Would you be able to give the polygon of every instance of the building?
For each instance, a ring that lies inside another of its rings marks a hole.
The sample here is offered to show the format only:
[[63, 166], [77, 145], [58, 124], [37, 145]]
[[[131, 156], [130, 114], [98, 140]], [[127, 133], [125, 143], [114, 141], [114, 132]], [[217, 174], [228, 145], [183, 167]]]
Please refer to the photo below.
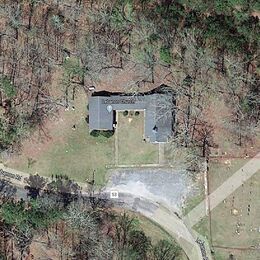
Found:
[[116, 127], [116, 111], [144, 111], [144, 139], [149, 142], [154, 143], [163, 143], [168, 142], [170, 137], [172, 136], [174, 119], [174, 101], [172, 92], [166, 93], [151, 93], [135, 95], [109, 94], [111, 95], [106, 96], [95, 93], [89, 98], [89, 127], [90, 131], [97, 130], [114, 130]]

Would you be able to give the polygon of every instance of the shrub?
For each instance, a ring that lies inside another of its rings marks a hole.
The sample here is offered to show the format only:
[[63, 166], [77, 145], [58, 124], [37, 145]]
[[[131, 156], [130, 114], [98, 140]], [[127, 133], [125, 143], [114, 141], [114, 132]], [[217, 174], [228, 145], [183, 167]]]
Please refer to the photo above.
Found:
[[101, 130], [95, 130], [91, 131], [90, 135], [94, 137], [97, 137], [102, 136], [108, 138], [109, 138], [114, 135], [114, 131], [112, 130], [105, 130], [107, 131]]
[[114, 135], [114, 131], [112, 130], [108, 130], [106, 131], [101, 131], [100, 134], [105, 137], [108, 138], [112, 137]]
[[139, 116], [140, 112], [138, 111], [136, 111], [135, 114], [135, 116]]
[[3, 91], [8, 98], [14, 98], [17, 93], [16, 89], [12, 83], [11, 80], [9, 80], [6, 76], [2, 76], [0, 79], [0, 89], [3, 90]]
[[126, 109], [123, 113], [124, 116], [127, 116], [128, 115], [128, 111]]
[[100, 135], [100, 131], [98, 130], [95, 130], [91, 131], [90, 135], [94, 137], [98, 137]]
[[161, 47], [160, 50], [160, 59], [167, 64], [171, 64], [172, 60], [171, 52], [169, 48], [165, 47]]

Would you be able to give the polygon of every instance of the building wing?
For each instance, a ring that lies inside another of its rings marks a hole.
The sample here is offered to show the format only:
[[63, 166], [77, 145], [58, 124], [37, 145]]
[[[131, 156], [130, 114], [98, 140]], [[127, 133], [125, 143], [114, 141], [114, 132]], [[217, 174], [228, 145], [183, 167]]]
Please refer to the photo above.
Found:
[[91, 96], [89, 99], [89, 125], [90, 131], [95, 130], [113, 130], [115, 121], [115, 111], [134, 110], [145, 110], [144, 135], [145, 139], [151, 143], [162, 142], [167, 142], [172, 135], [173, 119], [173, 97], [171, 93], [163, 94], [155, 93], [153, 94], [147, 94], [134, 96], [124, 95], [96, 96]]

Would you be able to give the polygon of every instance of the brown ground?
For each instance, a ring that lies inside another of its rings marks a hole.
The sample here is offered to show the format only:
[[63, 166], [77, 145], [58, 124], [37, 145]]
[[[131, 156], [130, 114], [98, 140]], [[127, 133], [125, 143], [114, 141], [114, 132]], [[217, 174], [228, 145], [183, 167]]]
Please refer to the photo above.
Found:
[[249, 140], [240, 146], [236, 144], [238, 138], [233, 134], [231, 132], [227, 127], [229, 121], [231, 116], [231, 108], [227, 106], [227, 105], [222, 96], [218, 97], [215, 97], [211, 99], [208, 105], [208, 108], [205, 109], [204, 116], [207, 122], [213, 126], [214, 132], [213, 134], [214, 142], [218, 147], [211, 149], [211, 156], [222, 156], [226, 158], [244, 158], [245, 156], [252, 157], [256, 154], [260, 147], [260, 140], [257, 136], [253, 136], [251, 140]]
[[[37, 128], [31, 135], [22, 142], [22, 151], [18, 154], [12, 156], [10, 159], [15, 162], [19, 158], [19, 154], [24, 154], [29, 158], [37, 158], [41, 156], [41, 154], [48, 150], [50, 145], [54, 142], [63, 142], [62, 135], [54, 135], [54, 133], [59, 133], [59, 132], [69, 128], [71, 129], [71, 125], [73, 124], [73, 119], [70, 121], [64, 121], [63, 119], [66, 112], [64, 107], [61, 107], [56, 114], [52, 115], [46, 120], [41, 128]], [[61, 86], [60, 88], [62, 77], [62, 71], [58, 68], [54, 74], [53, 73], [52, 83], [49, 87], [50, 95], [57, 98], [61, 97], [62, 93]]]
[[39, 239], [33, 242], [32, 243], [30, 246], [30, 254], [27, 260], [40, 259], [59, 259], [59, 254], [58, 250], [54, 249], [53, 247], [49, 247], [47, 244], [47, 239], [41, 238], [39, 238]]
[[[150, 83], [148, 82], [140, 84], [139, 88], [135, 83], [143, 78], [150, 71], [139, 65], [134, 66], [131, 62], [127, 65], [125, 65], [124, 70], [116, 69], [111, 69], [108, 71], [102, 73], [100, 81], [96, 85], [96, 91], [102, 91], [104, 90], [114, 92], [138, 91], [143, 92], [148, 91], [164, 83], [165, 85], [168, 82], [166, 78], [167, 73], [167, 69], [165, 69], [161, 66], [156, 66], [155, 71], [155, 83]], [[75, 117], [64, 117], [65, 113], [67, 112], [64, 107], [60, 107], [58, 113], [49, 117], [40, 129], [36, 129], [29, 137], [22, 142], [22, 151], [19, 153], [28, 158], [32, 158], [36, 160], [45, 152], [46, 152], [53, 143], [64, 143], [62, 135], [58, 134], [62, 131], [70, 131], [72, 126], [75, 122]], [[57, 68], [52, 78], [52, 83], [49, 87], [50, 95], [57, 98], [62, 96], [63, 91], [62, 80], [62, 72], [60, 68]], [[6, 163], [12, 161], [12, 165], [20, 164], [19, 154], [15, 154], [10, 157], [2, 159]], [[82, 103], [85, 105], [87, 104], [87, 98], [88, 94], [78, 88], [78, 94]], [[83, 118], [86, 116], [81, 108], [80, 114], [75, 116]], [[72, 88], [69, 96], [72, 97]], [[74, 102], [70, 100], [72, 107]]]
[[129, 62], [131, 63], [126, 64], [123, 69], [110, 69], [106, 72], [104, 72], [99, 83], [97, 84], [96, 89], [98, 91], [104, 90], [114, 92], [130, 92], [132, 91], [145, 92], [160, 86], [162, 84], [166, 84], [169, 82], [167, 77], [168, 71], [167, 69], [161, 66], [156, 66], [154, 74], [155, 76], [154, 83], [150, 82], [140, 83], [138, 87], [137, 81], [138, 83], [150, 73], [149, 69], [143, 67], [143, 66]]

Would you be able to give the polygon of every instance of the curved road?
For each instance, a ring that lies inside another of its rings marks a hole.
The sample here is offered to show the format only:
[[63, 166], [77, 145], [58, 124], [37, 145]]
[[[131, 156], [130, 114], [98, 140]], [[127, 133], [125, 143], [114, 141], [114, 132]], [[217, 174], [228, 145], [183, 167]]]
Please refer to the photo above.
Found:
[[[206, 259], [202, 257], [201, 250], [196, 240], [198, 236], [193, 230], [188, 228], [180, 217], [170, 209], [165, 207], [165, 206], [144, 198], [138, 197], [134, 197], [134, 195], [129, 193], [125, 193], [119, 192], [119, 197], [115, 203], [117, 202], [119, 205], [131, 210], [139, 213], [145, 216], [149, 219], [156, 223], [169, 233], [179, 244], [185, 252], [190, 260], [195, 260]], [[211, 259], [211, 256], [207, 255], [208, 259]]]
[[[136, 197], [132, 194], [126, 193], [119, 193], [119, 199], [116, 199], [114, 202], [122, 207], [130, 209], [139, 213], [145, 216], [162, 227], [164, 229], [171, 235], [172, 235], [183, 249], [190, 260], [212, 259], [211, 257], [205, 258], [202, 257], [201, 250], [196, 240], [198, 236], [192, 229], [187, 227], [179, 216], [168, 208], [155, 202], [142, 198]], [[23, 189], [24, 185], [24, 178], [29, 177], [29, 174], [13, 169], [5, 167], [3, 164], [0, 164], [0, 178], [5, 178], [20, 189]], [[86, 190], [86, 184], [82, 183], [78, 183], [82, 188], [82, 194], [84, 195], [88, 194]], [[14, 176], [20, 176], [20, 179], [14, 178]], [[9, 176], [5, 173], [14, 174]], [[105, 192], [102, 194], [107, 195], [107, 193]]]

